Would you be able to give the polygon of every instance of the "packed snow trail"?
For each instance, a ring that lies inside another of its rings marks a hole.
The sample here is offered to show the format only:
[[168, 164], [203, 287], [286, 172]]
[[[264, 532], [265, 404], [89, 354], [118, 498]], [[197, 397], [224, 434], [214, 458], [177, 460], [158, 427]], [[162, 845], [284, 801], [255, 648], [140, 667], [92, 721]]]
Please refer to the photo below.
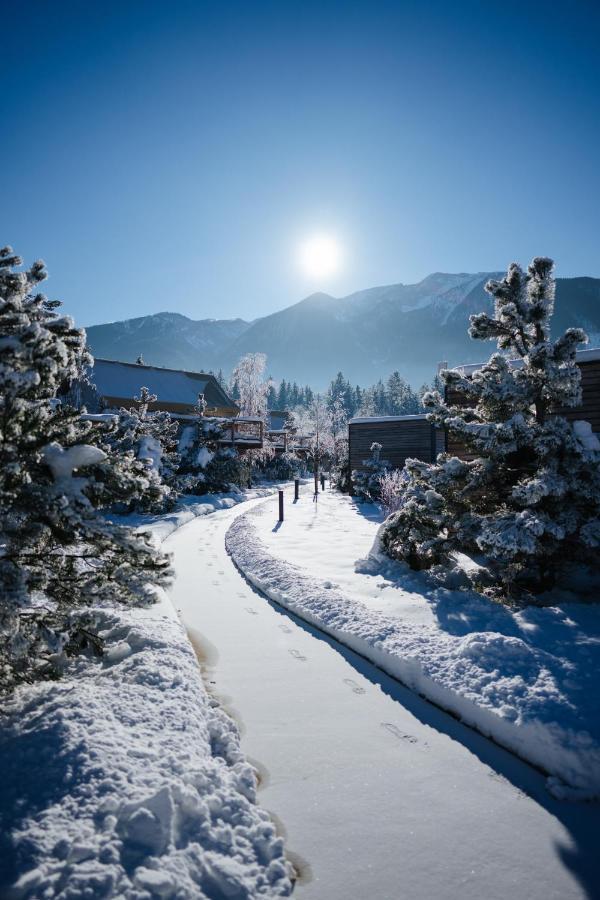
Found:
[[600, 823], [599, 806], [560, 802], [549, 796], [539, 773], [406, 689], [367, 662], [270, 603], [243, 579], [224, 550], [224, 535], [233, 520], [248, 509], [248, 504], [185, 524], [165, 544], [173, 554], [177, 576], [171, 596], [202, 658], [205, 680], [242, 729], [242, 748], [261, 776], [259, 802], [281, 825], [290, 858], [300, 872], [295, 894], [307, 900], [498, 900], [568, 900], [600, 896], [595, 834]]

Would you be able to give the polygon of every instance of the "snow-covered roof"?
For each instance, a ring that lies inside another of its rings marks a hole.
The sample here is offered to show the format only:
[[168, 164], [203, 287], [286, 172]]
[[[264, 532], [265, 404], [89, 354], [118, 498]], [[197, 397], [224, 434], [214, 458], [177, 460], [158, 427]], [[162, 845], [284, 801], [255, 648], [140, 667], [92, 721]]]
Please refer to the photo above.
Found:
[[348, 424], [360, 424], [383, 423], [404, 421], [417, 420], [423, 420], [427, 419], [427, 414], [412, 414], [414, 415], [391, 416], [356, 417], [350, 420]]
[[[589, 349], [577, 351], [575, 360], [579, 363], [585, 363], [597, 360], [600, 360], [600, 348]], [[482, 368], [485, 363], [472, 364], [460, 365], [451, 367], [461, 372], [465, 375], [469, 375]], [[521, 359], [510, 360], [510, 365], [516, 367], [520, 367], [523, 363]]]
[[203, 393], [209, 406], [236, 406], [223, 390], [214, 376], [204, 373], [195, 373], [184, 371], [96, 358], [90, 376], [91, 381], [95, 384], [99, 394], [104, 397], [124, 398], [131, 399], [138, 395], [142, 386], [147, 387], [150, 392], [157, 395], [159, 402], [184, 404], [192, 406], [197, 402], [199, 392]]

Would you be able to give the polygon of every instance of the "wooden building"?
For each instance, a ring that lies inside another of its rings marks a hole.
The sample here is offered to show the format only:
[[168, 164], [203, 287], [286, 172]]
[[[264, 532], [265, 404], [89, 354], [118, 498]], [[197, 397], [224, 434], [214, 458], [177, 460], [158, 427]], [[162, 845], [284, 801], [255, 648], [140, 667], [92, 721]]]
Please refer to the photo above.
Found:
[[[381, 458], [389, 461], [394, 468], [402, 468], [407, 458], [412, 457], [426, 461], [434, 461], [438, 453], [445, 450], [452, 455], [467, 458], [462, 442], [434, 427], [426, 420], [428, 416], [424, 415], [353, 418], [349, 423], [349, 457], [351, 470], [364, 469], [363, 462], [371, 456], [370, 448], [374, 441], [382, 445]], [[582, 404], [576, 407], [556, 407], [553, 411], [571, 421], [585, 420], [591, 423], [593, 432], [600, 434], [600, 348], [578, 351], [576, 361], [581, 370], [582, 382]], [[446, 392], [447, 403], [460, 406], [465, 400], [459, 392], [454, 390]], [[468, 377], [482, 365], [467, 365], [455, 367]], [[521, 365], [521, 361], [515, 361], [513, 365]]]
[[[567, 407], [557, 406], [552, 410], [555, 414], [563, 416], [569, 421], [584, 420], [590, 422], [594, 433], [600, 433], [600, 348], [578, 351], [575, 359], [581, 371], [582, 403], [576, 407]], [[463, 444], [452, 435], [447, 435], [447, 450], [450, 454], [465, 458], [469, 455], [465, 453]], [[457, 390], [447, 390], [446, 395], [447, 403], [454, 405], [465, 405], [466, 401]], [[480, 365], [466, 365], [455, 367], [467, 377], [482, 367]], [[523, 365], [520, 359], [510, 363], [515, 366]]]
[[170, 412], [174, 418], [183, 418], [192, 414], [199, 395], [203, 394], [207, 404], [206, 415], [229, 417], [238, 416], [239, 408], [223, 389], [213, 374], [197, 373], [133, 363], [127, 363], [96, 358], [89, 376], [90, 380], [95, 386], [102, 409], [112, 409], [127, 408], [133, 406], [142, 386], [146, 386], [151, 393], [157, 395], [157, 401], [149, 405], [151, 409]]
[[364, 461], [371, 457], [371, 445], [375, 442], [382, 445], [380, 459], [389, 461], [393, 468], [402, 468], [407, 458], [416, 458], [425, 461], [433, 461], [444, 448], [444, 434], [440, 429], [436, 429], [427, 419], [425, 414], [416, 415], [371, 417], [359, 417], [349, 421], [349, 458], [351, 471], [364, 469]]
[[180, 425], [182, 430], [198, 415], [194, 408], [201, 393], [207, 405], [205, 416], [219, 419], [223, 430], [222, 445], [235, 447], [239, 451], [262, 448], [267, 440], [276, 452], [283, 452], [288, 449], [291, 432], [286, 426], [286, 411], [271, 412], [267, 427], [261, 418], [241, 416], [239, 408], [223, 389], [214, 375], [207, 373], [197, 373], [160, 367], [101, 359], [96, 359], [88, 377], [95, 386], [92, 397], [84, 396], [77, 398], [88, 406], [107, 411], [134, 406], [143, 385], [158, 399], [149, 405], [150, 409], [168, 412]]

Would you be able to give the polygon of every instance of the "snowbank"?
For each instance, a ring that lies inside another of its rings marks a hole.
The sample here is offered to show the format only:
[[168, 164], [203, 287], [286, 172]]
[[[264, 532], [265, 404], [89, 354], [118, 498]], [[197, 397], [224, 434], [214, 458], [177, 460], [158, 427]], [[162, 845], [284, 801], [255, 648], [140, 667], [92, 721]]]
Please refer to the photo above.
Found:
[[159, 543], [163, 541], [177, 529], [197, 517], [211, 514], [219, 510], [228, 509], [243, 501], [270, 496], [280, 485], [275, 484], [246, 490], [238, 490], [227, 493], [200, 495], [185, 495], [179, 498], [176, 508], [170, 513], [153, 516], [142, 514], [133, 514], [118, 517], [119, 522], [152, 531]]
[[179, 623], [169, 615], [132, 613], [106, 614], [103, 633], [112, 648], [103, 661], [93, 664], [81, 658], [63, 681], [18, 690], [7, 705], [8, 726], [4, 728], [1, 745], [3, 834], [0, 870], [1, 895], [6, 898], [70, 898], [271, 897], [288, 896], [291, 890], [282, 844], [268, 815], [255, 805], [255, 774], [241, 754], [236, 726], [205, 693], [191, 646]]
[[[102, 612], [103, 633], [108, 651], [101, 661], [78, 657], [60, 682], [19, 687], [4, 706], [0, 739], [0, 765], [3, 777], [0, 798], [0, 895], [4, 898], [133, 898], [240, 898], [289, 896], [292, 886], [282, 843], [268, 814], [256, 806], [254, 769], [244, 760], [235, 724], [206, 693], [194, 652], [166, 594], [160, 603], [148, 610]], [[131, 524], [152, 529], [158, 543], [190, 519], [272, 492], [273, 487], [238, 494], [189, 498], [167, 517], [128, 517]]]
[[[318, 514], [302, 501], [288, 510], [282, 528], [273, 529], [269, 504], [262, 505], [236, 519], [226, 535], [226, 547], [245, 576], [269, 597], [348, 646], [441, 707], [551, 775], [548, 786], [557, 797], [600, 797], [600, 706], [597, 677], [600, 649], [600, 607], [575, 603], [553, 608], [530, 608], [514, 613], [472, 592], [428, 587], [426, 579], [388, 561], [393, 574], [383, 573], [387, 563], [379, 559], [363, 562], [361, 571], [347, 574], [339, 563], [338, 542], [348, 554], [354, 528], [365, 531], [365, 518], [346, 501], [327, 494], [320, 497]], [[335, 533], [326, 512], [328, 503], [338, 520]], [[352, 563], [363, 548], [355, 538]], [[378, 522], [368, 523], [374, 537]]]

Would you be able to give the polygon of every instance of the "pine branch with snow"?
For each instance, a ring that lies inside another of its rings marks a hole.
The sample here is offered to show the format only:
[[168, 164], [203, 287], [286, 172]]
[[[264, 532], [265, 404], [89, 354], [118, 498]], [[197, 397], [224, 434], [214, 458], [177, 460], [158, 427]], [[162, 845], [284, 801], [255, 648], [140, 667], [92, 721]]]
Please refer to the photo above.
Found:
[[157, 400], [157, 395], [151, 394], [147, 387], [141, 387], [139, 396], [134, 397], [136, 405], [126, 409], [121, 407], [116, 418], [116, 426], [109, 438], [112, 449], [119, 455], [127, 455], [141, 461], [146, 468], [148, 487], [141, 497], [133, 501], [130, 505], [131, 510], [146, 512], [162, 512], [172, 507], [177, 497], [175, 483], [180, 460], [178, 452], [178, 423], [173, 420], [168, 412], [150, 409]]
[[525, 273], [514, 263], [503, 280], [489, 282], [486, 289], [495, 300], [494, 316], [483, 313], [471, 317], [470, 335], [477, 340], [496, 340], [499, 352], [470, 377], [452, 370], [441, 373], [449, 395], [458, 391], [466, 403], [450, 406], [437, 391], [422, 398], [433, 423], [464, 444], [466, 460], [441, 454], [433, 465], [410, 459], [406, 465], [408, 477], [400, 509], [390, 517], [381, 540], [389, 555], [406, 560], [416, 569], [446, 561], [457, 550], [486, 556], [494, 580], [505, 593], [517, 588], [538, 592], [552, 586], [565, 560], [591, 563], [600, 544], [600, 444], [587, 422], [570, 422], [553, 411], [558, 406], [577, 406], [581, 398], [580, 371], [576, 363], [577, 346], [587, 340], [583, 330], [571, 328], [555, 342], [549, 337], [554, 295], [551, 259], [535, 258]]
[[85, 347], [85, 332], [75, 327], [71, 319], [54, 312], [60, 304], [35, 291], [46, 275], [43, 263], [37, 262], [27, 271], [17, 271], [23, 262], [8, 248], [0, 249], [0, 506], [3, 511], [0, 540], [0, 688], [6, 688], [18, 681], [58, 674], [64, 655], [88, 644], [98, 649], [99, 643], [92, 630], [90, 614], [77, 611], [102, 604], [139, 604], [153, 601], [156, 584], [164, 583], [169, 574], [168, 560], [156, 550], [148, 537], [110, 522], [102, 513], [142, 495], [149, 485], [144, 463], [113, 452], [108, 438], [115, 426], [112, 417], [96, 417], [58, 400], [58, 392], [82, 374], [92, 363]]

